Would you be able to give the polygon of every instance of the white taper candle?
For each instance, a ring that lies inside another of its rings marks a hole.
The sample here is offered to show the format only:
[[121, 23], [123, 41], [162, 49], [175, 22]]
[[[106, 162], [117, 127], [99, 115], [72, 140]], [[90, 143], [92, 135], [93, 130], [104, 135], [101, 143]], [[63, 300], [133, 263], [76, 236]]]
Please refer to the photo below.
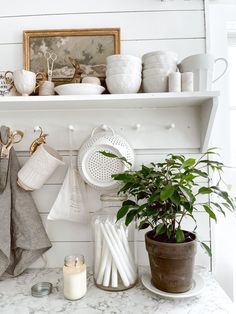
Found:
[[103, 235], [110, 250], [110, 252], [113, 258], [117, 268], [119, 272], [124, 285], [124, 286], [128, 287], [130, 284], [130, 282], [127, 276], [124, 265], [124, 262], [122, 258], [117, 250], [115, 243], [113, 238], [109, 236], [109, 230], [108, 232], [105, 228], [105, 223], [103, 226], [103, 223], [100, 223], [101, 230]]

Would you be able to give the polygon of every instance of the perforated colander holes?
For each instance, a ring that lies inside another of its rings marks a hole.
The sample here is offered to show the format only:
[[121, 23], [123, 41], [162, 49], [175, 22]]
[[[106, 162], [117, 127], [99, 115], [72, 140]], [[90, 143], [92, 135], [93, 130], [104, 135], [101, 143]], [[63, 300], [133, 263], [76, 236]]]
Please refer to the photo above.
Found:
[[113, 180], [111, 178], [111, 174], [121, 171], [122, 166], [120, 162], [114, 159], [111, 159], [101, 155], [99, 152], [93, 152], [95, 153], [91, 154], [87, 163], [87, 169], [92, 177], [99, 181], [105, 182]]

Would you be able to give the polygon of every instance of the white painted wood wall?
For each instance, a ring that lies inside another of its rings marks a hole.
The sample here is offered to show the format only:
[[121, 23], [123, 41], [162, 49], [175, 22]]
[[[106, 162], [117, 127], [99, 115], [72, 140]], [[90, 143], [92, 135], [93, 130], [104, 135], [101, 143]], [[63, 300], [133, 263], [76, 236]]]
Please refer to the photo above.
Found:
[[[172, 50], [178, 52], [180, 60], [189, 55], [204, 52], [206, 39], [205, 32], [204, 3], [200, 0], [177, 0], [164, 2], [157, 0], [134, 0], [124, 1], [108, 0], [98, 1], [94, 0], [80, 1], [76, 0], [58, 1], [43, 0], [36, 2], [27, 0], [23, 1], [9, 1], [1, 7], [0, 16], [0, 70], [12, 70], [23, 67], [22, 30], [39, 29], [117, 27], [121, 28], [121, 52], [138, 56], [153, 50]], [[27, 137], [18, 147], [18, 155], [22, 165], [28, 157], [27, 149], [33, 137], [33, 126], [40, 124], [50, 135], [48, 143], [60, 151], [66, 161], [68, 161], [68, 136], [67, 125], [70, 123], [78, 125], [78, 130], [75, 134], [74, 145], [74, 162], [76, 163], [76, 151], [82, 142], [90, 133], [93, 127], [103, 122], [115, 124], [115, 130], [124, 134], [132, 122], [125, 119], [125, 112], [123, 119], [116, 117], [110, 118], [109, 114], [103, 111], [84, 111], [81, 119], [79, 110], [75, 113], [71, 112], [55, 115], [45, 112], [18, 112], [14, 115], [6, 111], [0, 113], [0, 124], [6, 124], [14, 128], [21, 128], [27, 133]], [[54, 247], [47, 253], [47, 267], [61, 266], [65, 255], [73, 253], [81, 253], [85, 255], [88, 264], [92, 265], [92, 238], [89, 228], [66, 222], [49, 222], [46, 227]], [[149, 133], [147, 133], [147, 142], [139, 141], [137, 133], [128, 132], [128, 139], [135, 150], [138, 164], [161, 160], [170, 152], [179, 152], [198, 157], [198, 148], [183, 142], [177, 144], [178, 149], [173, 145], [173, 141], [165, 142], [162, 134], [156, 132], [156, 137], [161, 136], [160, 143], [153, 147]], [[51, 206], [59, 190], [66, 171], [66, 167], [57, 170], [41, 190], [34, 192], [33, 195], [44, 223]], [[201, 239], [210, 242], [210, 226], [208, 218], [204, 212], [200, 212], [195, 216], [200, 223], [198, 232]], [[90, 194], [88, 207], [91, 213], [100, 207], [98, 192], [88, 189]], [[147, 264], [147, 258], [143, 240], [143, 234], [139, 233], [139, 264]], [[200, 248], [197, 257], [197, 263], [210, 267], [210, 259]], [[151, 110], [139, 114], [143, 121], [144, 130], [153, 119]], [[44, 262], [40, 260], [33, 266], [42, 266]], [[178, 117], [180, 123], [186, 123], [183, 117]], [[169, 122], [173, 122], [175, 118], [175, 111], [172, 116]], [[192, 223], [186, 222], [188, 228]], [[175, 138], [175, 130], [172, 137]]]

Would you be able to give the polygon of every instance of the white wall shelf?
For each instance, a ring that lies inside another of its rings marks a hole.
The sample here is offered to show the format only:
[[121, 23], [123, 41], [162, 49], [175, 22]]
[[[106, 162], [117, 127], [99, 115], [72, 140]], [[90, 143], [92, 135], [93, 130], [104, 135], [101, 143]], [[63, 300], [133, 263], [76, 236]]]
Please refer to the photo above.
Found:
[[[219, 92], [194, 92], [192, 93], [149, 93], [137, 94], [70, 96], [39, 96], [17, 97], [0, 97], [0, 115], [5, 124], [13, 120], [15, 124], [14, 127], [28, 128], [24, 131], [32, 130], [34, 125], [42, 125], [46, 131], [50, 133], [50, 139], [57, 138], [58, 149], [67, 146], [65, 132], [68, 124], [79, 125], [80, 137], [78, 145], [86, 138], [94, 127], [103, 123], [110, 125], [118, 132], [124, 135], [133, 145], [136, 149], [174, 149], [183, 148], [197, 149], [200, 151], [206, 151], [217, 107]], [[139, 130], [134, 131], [136, 124], [140, 125]]]
[[0, 111], [10, 110], [19, 111], [25, 110], [29, 111], [40, 110], [66, 110], [71, 109], [75, 110], [84, 109], [115, 108], [133, 108], [137, 109], [148, 108], [161, 108], [172, 107], [195, 106], [200, 106], [207, 102], [219, 96], [219, 92], [197, 92], [191, 93], [185, 92], [187, 93], [150, 93], [128, 94], [116, 94], [94, 95], [66, 96], [38, 96], [6, 97], [0, 97]]

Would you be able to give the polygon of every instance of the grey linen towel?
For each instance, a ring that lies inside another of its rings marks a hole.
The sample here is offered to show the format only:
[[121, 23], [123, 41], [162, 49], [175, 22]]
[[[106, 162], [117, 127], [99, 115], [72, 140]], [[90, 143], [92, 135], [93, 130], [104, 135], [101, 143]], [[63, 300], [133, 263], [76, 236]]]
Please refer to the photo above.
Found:
[[[20, 167], [14, 148], [11, 148], [9, 160], [0, 160], [1, 165], [0, 168], [0, 175], [3, 179], [0, 182], [0, 279], [7, 277], [16, 276], [20, 274], [42, 255], [46, 251], [52, 246], [42, 223], [40, 216], [33, 199], [30, 193], [23, 190], [17, 184], [17, 175]], [[9, 132], [9, 128], [2, 126], [0, 129], [1, 142], [6, 143]], [[5, 184], [5, 189], [2, 188]]]

